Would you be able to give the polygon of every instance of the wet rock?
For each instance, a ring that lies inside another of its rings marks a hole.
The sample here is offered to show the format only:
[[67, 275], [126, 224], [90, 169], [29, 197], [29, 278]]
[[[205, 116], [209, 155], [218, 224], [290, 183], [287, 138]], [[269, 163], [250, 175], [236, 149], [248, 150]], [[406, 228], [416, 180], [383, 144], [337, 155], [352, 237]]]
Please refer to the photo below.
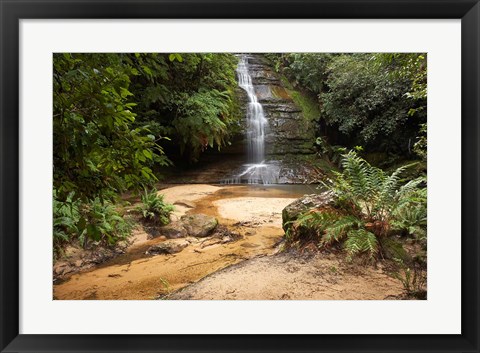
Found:
[[323, 192], [325, 193], [317, 194], [305, 195], [285, 207], [282, 211], [282, 220], [283, 228], [286, 232], [289, 227], [286, 223], [296, 220], [301, 214], [309, 210], [322, 208], [328, 206], [332, 204], [333, 200], [332, 194], [329, 192]]
[[72, 272], [73, 269], [71, 267], [68, 263], [56, 263], [53, 270], [55, 274], [59, 276], [64, 275], [70, 272]]
[[173, 239], [184, 238], [188, 235], [187, 231], [181, 222], [173, 222], [169, 224], [160, 228], [158, 235], [160, 235], [164, 236], [169, 239]]
[[247, 243], [243, 243], [239, 246], [241, 246], [245, 248], [256, 248], [260, 246], [261, 245], [257, 244], [246, 242]]
[[248, 54], [249, 73], [252, 78], [258, 100], [263, 105], [265, 116], [268, 121], [266, 154], [283, 154], [287, 153], [296, 154], [311, 154], [315, 153], [314, 142], [316, 138], [314, 124], [310, 111], [304, 112], [307, 106], [303, 106], [302, 93], [291, 89], [291, 87], [286, 87], [279, 74], [274, 71], [271, 62], [263, 56], [259, 54]]
[[281, 103], [277, 102], [273, 102], [271, 103], [267, 102], [263, 104], [262, 104], [264, 108], [269, 110], [270, 112], [287, 113], [298, 113], [302, 111], [299, 107], [292, 103], [285, 103], [281, 102]]
[[188, 242], [184, 240], [174, 239], [176, 240], [168, 240], [158, 244], [156, 244], [152, 246], [147, 250], [147, 254], [174, 254], [180, 252], [189, 245], [189, 242]]
[[198, 238], [192, 237], [186, 237], [185, 240], [191, 244], [195, 244], [199, 242], [200, 240]]
[[266, 85], [255, 85], [255, 92], [259, 100], [259, 101], [266, 102], [289, 101], [293, 100], [292, 99], [284, 87], [277, 85], [270, 84]]
[[218, 225], [218, 220], [214, 217], [202, 214], [191, 214], [182, 216], [180, 221], [189, 236], [198, 237], [205, 237], [210, 235]]
[[222, 243], [221, 239], [214, 238], [211, 238], [207, 239], [201, 243], [200, 248], [203, 249], [211, 246], [220, 244]]

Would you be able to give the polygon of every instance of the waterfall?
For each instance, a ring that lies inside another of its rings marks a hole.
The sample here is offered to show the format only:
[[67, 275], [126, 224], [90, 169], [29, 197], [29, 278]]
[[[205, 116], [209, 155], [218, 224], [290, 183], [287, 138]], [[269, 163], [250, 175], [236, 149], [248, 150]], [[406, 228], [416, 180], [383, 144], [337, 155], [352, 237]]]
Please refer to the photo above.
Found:
[[242, 183], [257, 184], [271, 184], [278, 183], [279, 167], [273, 163], [265, 163], [265, 133], [268, 126], [268, 122], [264, 114], [263, 106], [259, 103], [249, 70], [248, 55], [241, 55], [237, 69], [238, 85], [248, 94], [248, 100], [246, 112], [247, 129], [246, 133], [247, 143], [247, 155], [248, 157], [247, 164], [243, 165], [242, 170], [233, 177], [223, 182], [238, 184]]
[[249, 163], [258, 164], [264, 163], [265, 157], [265, 130], [267, 121], [264, 115], [263, 108], [259, 102], [255, 92], [251, 77], [248, 70], [248, 60], [246, 56], [242, 56], [237, 68], [238, 82], [239, 86], [246, 91], [249, 100], [247, 108], [247, 131], [248, 153], [248, 159]]

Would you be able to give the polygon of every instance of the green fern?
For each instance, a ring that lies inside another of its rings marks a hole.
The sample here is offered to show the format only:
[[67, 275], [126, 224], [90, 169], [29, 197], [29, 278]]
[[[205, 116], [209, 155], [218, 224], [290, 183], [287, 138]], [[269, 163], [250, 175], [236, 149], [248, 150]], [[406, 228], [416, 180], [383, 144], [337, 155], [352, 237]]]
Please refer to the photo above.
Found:
[[365, 253], [369, 254], [370, 258], [374, 258], [379, 251], [378, 240], [376, 235], [364, 229], [359, 229], [357, 230], [352, 230], [348, 232], [348, 236], [344, 244], [344, 247], [350, 257], [357, 255], [361, 253]]
[[331, 224], [325, 227], [325, 233], [322, 239], [324, 244], [331, 244], [335, 242], [339, 242], [353, 230], [363, 225], [362, 221], [356, 217], [347, 215], [348, 216], [342, 216], [333, 221]]
[[[413, 164], [400, 167], [389, 175], [381, 169], [372, 166], [357, 155], [355, 151], [351, 151], [343, 155], [342, 165], [343, 173], [334, 172], [335, 179], [323, 184], [333, 194], [335, 202], [335, 209], [329, 210], [310, 211], [300, 216], [297, 220], [292, 222], [289, 235], [290, 240], [296, 240], [298, 230], [302, 229], [304, 234], [315, 235], [320, 245], [323, 246], [344, 241], [344, 246], [350, 257], [362, 253], [368, 253], [370, 257], [375, 257], [380, 251], [378, 239], [389, 235], [392, 230], [403, 230], [419, 239], [426, 239], [426, 204], [427, 192], [425, 186], [426, 178], [419, 178], [402, 185], [402, 174]], [[305, 229], [311, 230], [306, 233]]]
[[99, 198], [94, 198], [89, 204], [83, 205], [83, 212], [82, 210], [85, 225], [80, 227], [81, 232], [79, 236], [80, 242], [86, 245], [87, 241], [88, 240], [109, 245], [113, 245], [119, 241], [125, 239], [130, 235], [132, 228], [131, 222], [122, 217], [112, 203], [100, 200]]
[[54, 189], [53, 196], [53, 246], [55, 258], [62, 252], [62, 247], [72, 239], [79, 232], [77, 225], [80, 219], [79, 206], [79, 200], [74, 200], [74, 196], [73, 192], [68, 195], [66, 201], [60, 201], [57, 197], [57, 193]]
[[170, 213], [174, 211], [174, 206], [170, 204], [164, 202], [163, 195], [160, 195], [156, 189], [152, 189], [149, 193], [146, 189], [141, 197], [142, 205], [136, 209], [141, 212], [142, 216], [145, 220], [163, 225], [170, 223]]

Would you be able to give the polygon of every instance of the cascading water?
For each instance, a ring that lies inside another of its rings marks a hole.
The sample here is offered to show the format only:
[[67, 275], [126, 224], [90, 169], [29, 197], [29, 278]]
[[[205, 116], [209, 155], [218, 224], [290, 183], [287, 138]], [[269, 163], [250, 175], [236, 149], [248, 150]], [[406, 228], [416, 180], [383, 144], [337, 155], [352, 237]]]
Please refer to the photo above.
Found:
[[246, 134], [247, 140], [247, 147], [248, 163], [243, 166], [243, 170], [231, 179], [224, 181], [228, 183], [270, 184], [278, 182], [279, 167], [271, 163], [265, 163], [265, 134], [268, 122], [265, 117], [263, 107], [259, 102], [252, 82], [252, 78], [249, 72], [248, 56], [242, 54], [237, 69], [238, 83], [241, 88], [246, 91], [248, 98], [246, 120], [247, 118], [247, 130]]
[[247, 130], [248, 154], [249, 162], [256, 164], [260, 164], [264, 162], [265, 156], [265, 129], [267, 122], [266, 118], [265, 118], [262, 105], [259, 103], [252, 83], [252, 79], [248, 71], [248, 59], [244, 56], [242, 56], [237, 68], [238, 82], [239, 86], [247, 92], [249, 102], [247, 108]]

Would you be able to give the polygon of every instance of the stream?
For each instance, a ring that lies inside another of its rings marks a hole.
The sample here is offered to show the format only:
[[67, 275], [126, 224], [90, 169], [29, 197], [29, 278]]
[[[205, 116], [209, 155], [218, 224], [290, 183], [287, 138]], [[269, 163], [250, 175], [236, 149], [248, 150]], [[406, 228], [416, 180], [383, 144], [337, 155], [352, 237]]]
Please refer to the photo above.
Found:
[[315, 185], [244, 185], [240, 186], [195, 184], [174, 186], [161, 190], [167, 202], [175, 203], [176, 209], [172, 217], [178, 218], [185, 214], [204, 214], [216, 217], [220, 226], [225, 226], [230, 231], [240, 236], [239, 240], [223, 244], [215, 239], [207, 238], [189, 238], [190, 244], [181, 252], [170, 255], [149, 255], [145, 253], [150, 246], [166, 241], [161, 236], [150, 240], [144, 230], [138, 228], [134, 233], [134, 242], [123, 254], [92, 269], [72, 275], [54, 286], [54, 298], [59, 299], [85, 300], [90, 299], [157, 299], [195, 282], [210, 274], [229, 266], [254, 257], [273, 254], [278, 250], [277, 245], [281, 240], [284, 233], [281, 227], [281, 212], [284, 207], [303, 194], [316, 192]]

